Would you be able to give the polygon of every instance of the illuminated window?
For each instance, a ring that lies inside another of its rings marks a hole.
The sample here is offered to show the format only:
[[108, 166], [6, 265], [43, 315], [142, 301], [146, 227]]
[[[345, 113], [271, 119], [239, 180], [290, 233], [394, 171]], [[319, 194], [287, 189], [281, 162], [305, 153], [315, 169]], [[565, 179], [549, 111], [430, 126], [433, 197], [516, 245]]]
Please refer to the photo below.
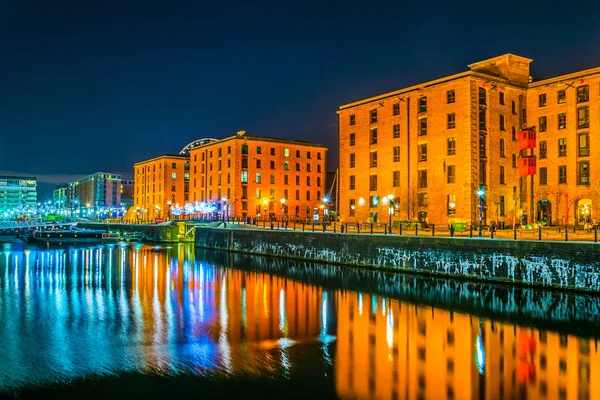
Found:
[[260, 199], [261, 197], [261, 188], [256, 188], [256, 199]]
[[589, 88], [588, 84], [583, 86], [579, 86], [577, 89], [577, 103], [590, 101], [589, 100]]
[[284, 150], [284, 157], [289, 157], [289, 150], [290, 149], [286, 148]]
[[261, 182], [261, 173], [256, 173], [256, 183], [260, 184]]
[[562, 113], [558, 114], [558, 129], [565, 129], [566, 127], [566, 113]]
[[269, 194], [270, 199], [274, 199], [275, 197], [275, 189], [270, 189], [270, 196]]
[[450, 215], [455, 215], [456, 211], [456, 195], [454, 194], [449, 194], [447, 197], [447, 214]]
[[557, 101], [560, 105], [561, 104], [566, 102], [566, 91], [564, 90], [558, 90], [557, 95]]
[[242, 171], [241, 174], [241, 182], [244, 183], [248, 183], [248, 171]]
[[285, 161], [284, 164], [284, 170], [289, 170], [289, 165], [288, 161]]
[[419, 161], [422, 162], [427, 161], [427, 145], [426, 143], [424, 144], [419, 145], [418, 150], [419, 148]]
[[588, 156], [590, 155], [589, 133], [582, 133], [578, 135], [578, 155], [579, 157]]
[[256, 150], [256, 154], [262, 154], [262, 150], [260, 146], [257, 146]]
[[566, 156], [567, 154], [567, 147], [566, 138], [561, 138], [559, 139], [558, 140], [558, 156]]
[[590, 165], [589, 161], [585, 161], [583, 162], [579, 162], [578, 165], [578, 185], [589, 185], [590, 181]]
[[586, 106], [584, 107], [580, 107], [577, 109], [578, 113], [578, 121], [577, 128], [580, 129], [585, 128], [589, 128], [589, 108], [590, 107]]
[[447, 139], [447, 154], [448, 156], [453, 155], [455, 155], [456, 149], [456, 142], [454, 137], [451, 137]]
[[176, 180], [176, 172], [172, 172], [172, 180]]

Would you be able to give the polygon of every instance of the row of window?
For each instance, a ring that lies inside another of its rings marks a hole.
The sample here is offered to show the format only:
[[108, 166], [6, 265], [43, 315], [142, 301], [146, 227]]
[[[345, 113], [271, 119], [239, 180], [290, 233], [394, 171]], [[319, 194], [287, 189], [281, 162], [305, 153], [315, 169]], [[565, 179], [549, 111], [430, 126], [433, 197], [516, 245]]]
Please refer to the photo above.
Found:
[[[249, 148], [248, 144], [242, 144], [242, 154], [248, 154]], [[262, 154], [262, 147], [257, 145], [255, 151], [257, 155]], [[289, 157], [291, 151], [287, 148], [284, 148], [284, 157]], [[275, 156], [276, 154], [276, 148], [271, 146], [270, 151], [270, 155]], [[307, 150], [306, 155], [307, 160], [312, 158], [312, 152]], [[217, 153], [217, 157], [222, 157], [222, 148], [218, 148]], [[301, 150], [296, 150], [296, 158], [301, 158]], [[209, 149], [208, 154], [208, 158], [213, 158], [213, 151]], [[322, 160], [322, 153], [317, 151], [317, 159]], [[201, 154], [201, 161], [205, 161], [205, 154], [203, 151]], [[231, 154], [231, 146], [227, 146], [227, 154]], [[197, 154], [194, 154], [194, 161], [197, 161]]]
[[[589, 85], [584, 85], [577, 87], [577, 103], [588, 102], [589, 100]], [[562, 89], [557, 91], [557, 104], [561, 104], [566, 102], [566, 89]], [[538, 95], [538, 107], [545, 107], [547, 104], [547, 93], [543, 93]]]
[[[590, 161], [584, 161], [577, 164], [577, 185], [590, 185]], [[567, 165], [559, 165], [558, 168], [558, 184], [567, 184]], [[548, 185], [548, 180], [547, 167], [539, 167], [539, 185]]]
[[[240, 199], [243, 200], [248, 200], [248, 192], [246, 187], [243, 187]], [[275, 189], [270, 189], [269, 192], [268, 198], [272, 200], [278, 199], [276, 195]], [[257, 188], [255, 194], [255, 199], [262, 199], [262, 192], [261, 188]], [[295, 194], [295, 200], [301, 200], [301, 191], [296, 189]], [[311, 201], [311, 191], [307, 190], [305, 193], [305, 198], [307, 201]], [[322, 195], [321, 191], [316, 191], [316, 201], [322, 201]], [[283, 198], [289, 201], [289, 192], [286, 188], [283, 193]], [[231, 200], [231, 190], [232, 189], [228, 188], [226, 198]], [[209, 189], [208, 194], [208, 199], [213, 199], [213, 191]], [[217, 199], [222, 200], [220, 188], [217, 193]], [[205, 201], [204, 191], [201, 191], [201, 201]], [[270, 211], [273, 211], [273, 205], [275, 202], [269, 206]], [[243, 211], [245, 209], [243, 205], [242, 207]], [[242, 205], [246, 203], [243, 201]]]
[[[150, 166], [149, 164], [146, 168], [146, 172], [156, 172], [156, 164], [152, 165], [152, 171], [150, 171]], [[144, 167], [140, 167], [139, 169], [138, 167], [137, 174], [141, 176], [144, 172]], [[190, 168], [190, 164], [185, 162], [184, 166], [184, 170], [189, 170]], [[173, 169], [177, 169], [177, 163], [173, 162], [171, 165], [172, 170]], [[163, 170], [162, 169], [162, 164], [158, 163], [159, 171]]]
[[[578, 128], [584, 128], [589, 127], [589, 107], [580, 107], [578, 110]], [[584, 85], [577, 88], [577, 103], [589, 102], [589, 85]], [[479, 104], [483, 106], [487, 105], [487, 92], [485, 88], [479, 88]], [[566, 102], [566, 89], [557, 90], [557, 103], [561, 104]], [[427, 111], [427, 97], [424, 96], [419, 99], [419, 113], [423, 113]], [[455, 113], [449, 113], [447, 124], [449, 130], [455, 128]], [[559, 114], [558, 129], [566, 129], [566, 114]], [[454, 89], [447, 92], [447, 104], [454, 103], [456, 95]], [[545, 107], [547, 103], [546, 93], [539, 94], [539, 99], [538, 103], [539, 107]], [[370, 110], [370, 124], [376, 123], [378, 119], [377, 109]], [[480, 109], [480, 129], [485, 129], [485, 109]], [[393, 116], [400, 115], [400, 108], [399, 103], [393, 103]], [[505, 97], [503, 92], [499, 92], [499, 105], [505, 105]], [[500, 115], [500, 129], [505, 131], [504, 124], [504, 115]], [[512, 113], [517, 116], [517, 109], [515, 101], [512, 101]], [[355, 116], [353, 113], [350, 117], [350, 126], [355, 126]], [[523, 111], [523, 123], [526, 124], [525, 108]], [[426, 129], [426, 118], [425, 120], [425, 131]]]
[[[249, 168], [249, 162], [248, 158], [243, 158], [241, 165], [242, 169], [245, 169]], [[255, 163], [257, 169], [262, 169], [262, 160], [256, 158]], [[276, 169], [276, 163], [273, 159], [269, 161], [270, 169]], [[309, 162], [306, 165], [306, 172], [312, 172], [312, 166]], [[288, 161], [284, 161], [284, 170], [290, 170], [289, 163]], [[222, 160], [218, 160], [217, 171], [222, 170]], [[301, 171], [301, 163], [296, 163], [295, 167], [297, 171]], [[322, 164], [317, 164], [317, 171], [318, 173], [322, 172]], [[209, 171], [213, 171], [213, 163], [209, 161], [208, 168]], [[227, 168], [231, 168], [231, 159], [227, 159]], [[205, 173], [204, 164], [201, 164], [201, 173]], [[194, 165], [193, 172], [197, 173], [196, 165]]]
[[[581, 157], [590, 156], [590, 148], [589, 133], [582, 133], [578, 135], [577, 146], [577, 156]], [[558, 156], [560, 157], [567, 156], [567, 138], [558, 138]], [[547, 145], [547, 141], [539, 141], [539, 158], [543, 159], [547, 158], [547, 152], [548, 147]]]

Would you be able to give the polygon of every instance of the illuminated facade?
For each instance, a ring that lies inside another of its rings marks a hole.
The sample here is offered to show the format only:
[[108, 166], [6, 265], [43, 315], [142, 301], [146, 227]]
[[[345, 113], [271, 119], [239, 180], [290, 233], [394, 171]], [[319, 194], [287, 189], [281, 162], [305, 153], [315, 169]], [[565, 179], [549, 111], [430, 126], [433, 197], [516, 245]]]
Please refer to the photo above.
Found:
[[139, 162], [134, 165], [134, 200], [133, 209], [129, 212], [128, 217], [149, 221], [168, 218], [173, 216], [173, 210], [183, 206], [189, 199], [190, 166], [188, 155], [164, 155], [162, 156]]
[[35, 207], [37, 203], [37, 186], [35, 177], [0, 176], [0, 213], [10, 210], [18, 206]]
[[194, 147], [190, 151], [191, 179], [191, 202], [209, 202], [214, 204], [219, 215], [232, 217], [263, 216], [281, 218], [281, 216], [300, 219], [317, 219], [323, 214], [323, 197], [327, 190], [325, 185], [327, 148], [321, 145], [304, 142], [251, 136], [247, 136], [241, 131], [238, 135]]
[[[487, 211], [483, 215], [484, 222], [493, 220], [509, 224], [535, 220], [557, 221], [563, 219], [566, 213], [581, 221], [583, 216], [591, 220], [597, 206], [597, 188], [592, 184], [595, 171], [600, 171], [590, 147], [590, 138], [600, 125], [597, 111], [600, 100], [600, 67], [536, 82], [529, 75], [530, 59], [508, 54], [469, 65], [468, 71], [341, 106], [339, 110], [340, 166], [340, 210], [342, 220], [351, 221], [358, 220], [385, 221], [391, 210], [395, 219], [417, 219], [437, 224], [447, 224], [450, 220], [478, 221], [478, 188], [486, 188]], [[519, 136], [527, 129], [538, 132], [526, 146]], [[391, 195], [393, 207], [383, 199]]]
[[53, 202], [57, 209], [62, 210], [67, 209], [68, 201], [68, 187], [67, 185], [63, 185], [53, 191]]
[[67, 207], [80, 215], [93, 213], [101, 209], [121, 206], [121, 175], [101, 172], [97, 172], [77, 180], [68, 184], [67, 193]]
[[419, 306], [371, 295], [342, 292], [337, 295], [338, 318], [335, 369], [337, 392], [340, 398], [391, 399], [499, 399], [591, 399], [600, 397], [600, 354], [596, 341], [491, 321], [449, 311]]

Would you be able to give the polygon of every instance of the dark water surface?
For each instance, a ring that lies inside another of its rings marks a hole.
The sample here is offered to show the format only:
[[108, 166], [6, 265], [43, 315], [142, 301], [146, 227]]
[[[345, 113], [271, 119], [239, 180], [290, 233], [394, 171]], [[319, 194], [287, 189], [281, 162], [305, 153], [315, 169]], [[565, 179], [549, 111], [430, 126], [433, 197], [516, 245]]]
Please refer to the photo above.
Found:
[[600, 353], [598, 349], [597, 299], [593, 297], [461, 283], [450, 285], [445, 281], [325, 267], [308, 264], [195, 250], [189, 246], [105, 246], [44, 249], [4, 243], [0, 249], [0, 396], [36, 398], [183, 398], [315, 398], [410, 399], [600, 399]]

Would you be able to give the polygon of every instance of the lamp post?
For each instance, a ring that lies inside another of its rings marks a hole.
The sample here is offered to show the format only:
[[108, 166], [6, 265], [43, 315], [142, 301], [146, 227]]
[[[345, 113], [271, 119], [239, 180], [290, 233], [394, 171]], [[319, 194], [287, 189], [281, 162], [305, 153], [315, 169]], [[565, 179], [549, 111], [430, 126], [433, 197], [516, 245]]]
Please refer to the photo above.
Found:
[[482, 188], [478, 189], [477, 194], [479, 198], [479, 232], [478, 236], [482, 238], [483, 222], [483, 214], [485, 203], [485, 188]]
[[268, 202], [265, 198], [265, 200], [263, 200], [263, 209], [264, 207], [263, 219], [265, 219], [267, 215], [267, 206]]
[[141, 207], [137, 206], [135, 211], [136, 215], [136, 223], [140, 224], [140, 208]]
[[282, 225], [284, 224], [285, 216], [286, 199], [285, 198], [281, 198], [280, 203], [281, 201], [282, 209]]
[[155, 205], [155, 219], [158, 219], [160, 215], [160, 211], [161, 207], [159, 205]]
[[[224, 222], [226, 218], [227, 197], [226, 199], [226, 197], [222, 197], [222, 214], [223, 220]], [[227, 215], [228, 218], [230, 216], [228, 215]]]
[[171, 210], [172, 204], [170, 200], [167, 202], [168, 208], [168, 220], [171, 220]]
[[394, 213], [394, 198], [393, 194], [388, 194], [387, 196], [388, 200], [388, 204], [389, 222], [389, 232], [391, 235], [392, 231], [392, 217]]

